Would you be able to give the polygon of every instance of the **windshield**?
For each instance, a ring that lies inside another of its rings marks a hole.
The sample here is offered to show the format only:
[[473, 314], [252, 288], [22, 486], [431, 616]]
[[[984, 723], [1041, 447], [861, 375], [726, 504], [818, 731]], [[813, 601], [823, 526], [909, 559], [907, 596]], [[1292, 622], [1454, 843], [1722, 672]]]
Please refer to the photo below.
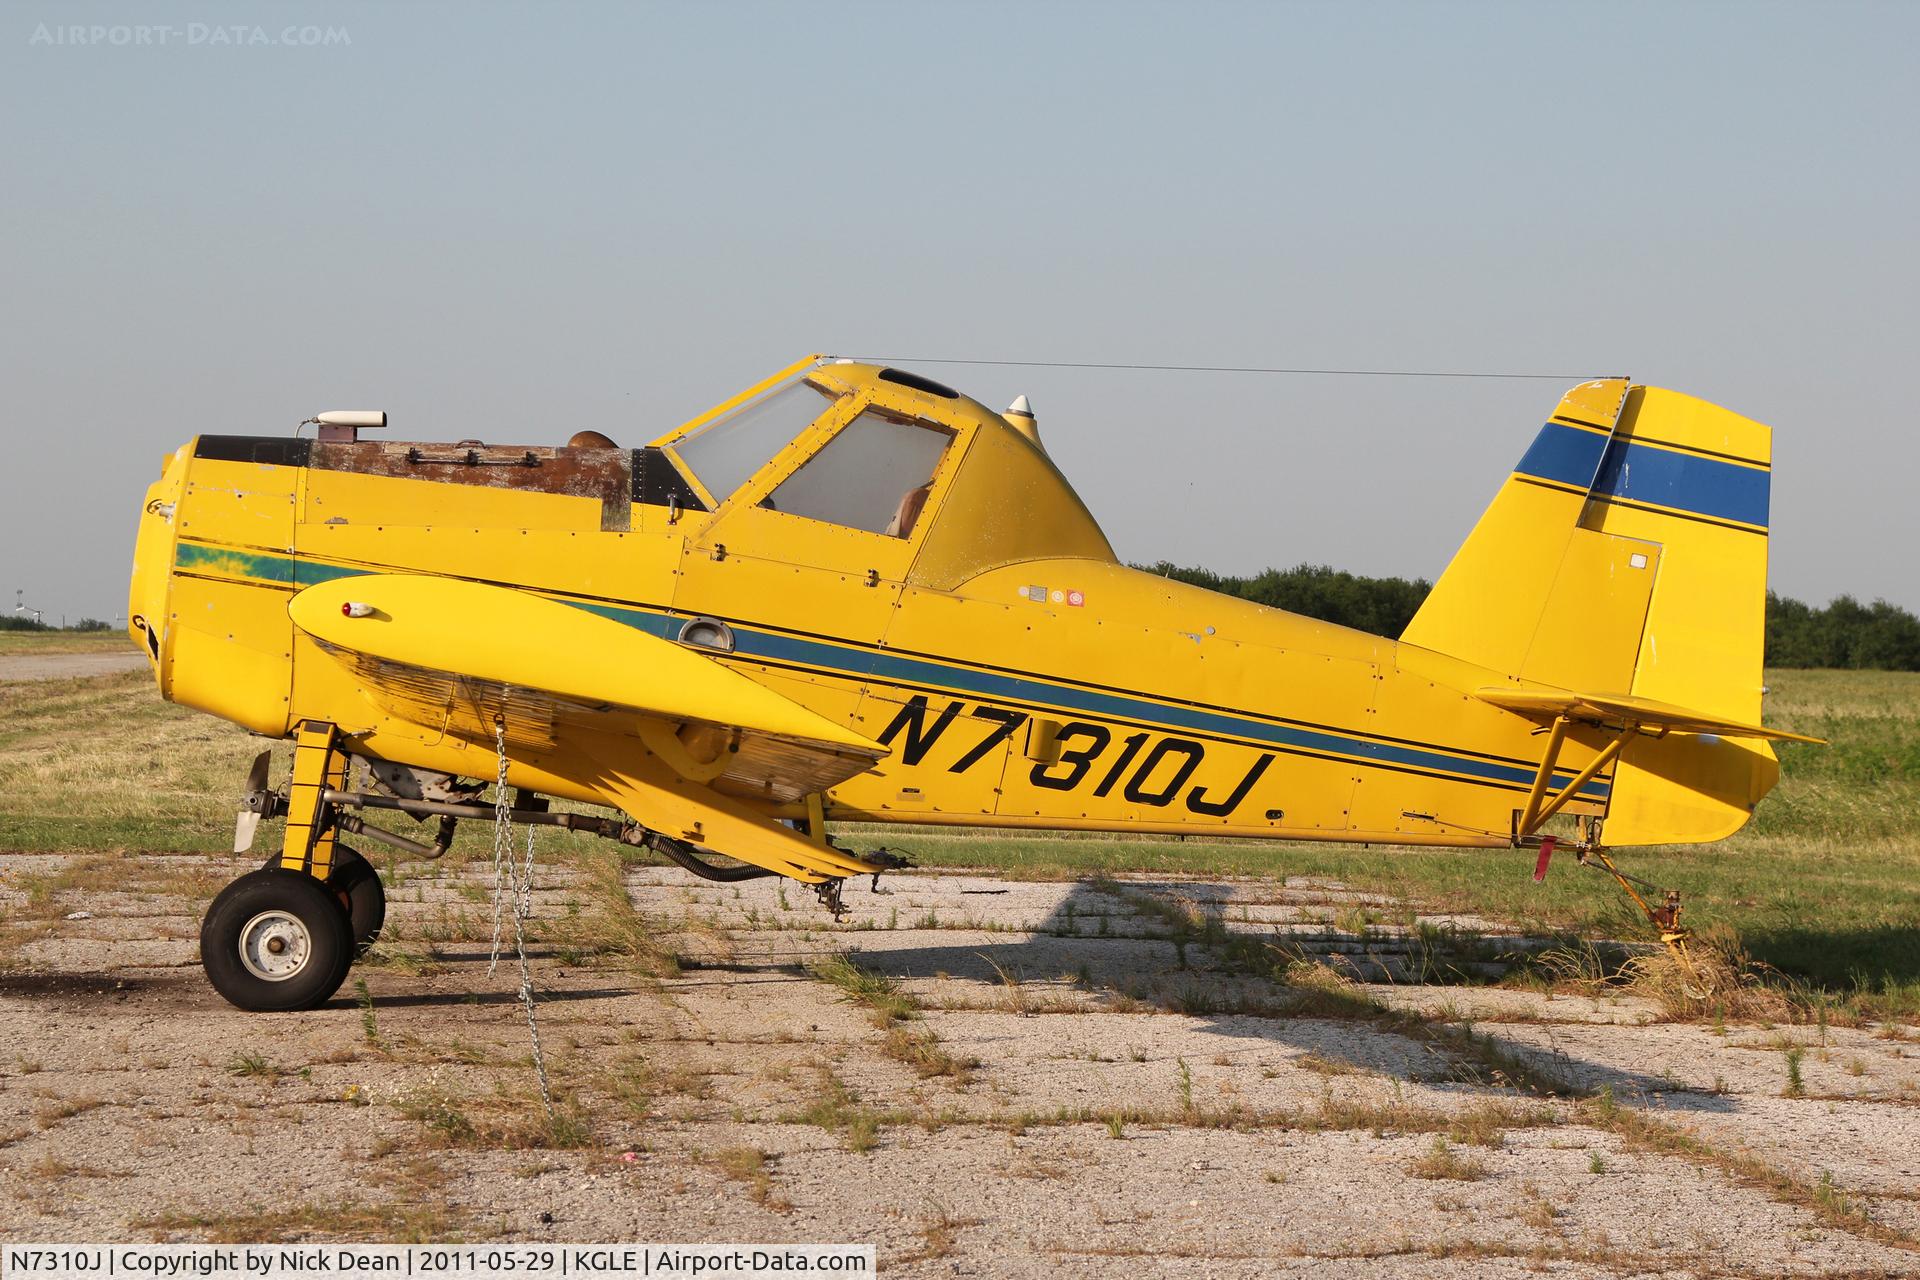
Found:
[[670, 448], [711, 494], [716, 503], [724, 502], [770, 459], [826, 411], [839, 395], [803, 379], [760, 397], [699, 429], [692, 435], [673, 444]]

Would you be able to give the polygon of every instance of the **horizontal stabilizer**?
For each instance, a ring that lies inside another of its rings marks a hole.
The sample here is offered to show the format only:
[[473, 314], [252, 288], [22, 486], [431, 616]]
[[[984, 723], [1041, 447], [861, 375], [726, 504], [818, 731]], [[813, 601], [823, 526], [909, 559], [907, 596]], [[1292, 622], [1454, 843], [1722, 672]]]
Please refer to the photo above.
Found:
[[1499, 685], [1475, 690], [1477, 699], [1533, 719], [1548, 721], [1563, 715], [1570, 719], [1602, 725], [1634, 724], [1647, 729], [1662, 729], [1676, 733], [1822, 744], [1824, 739], [1724, 718], [1644, 697], [1616, 694], [1592, 694], [1551, 690], [1517, 690]]

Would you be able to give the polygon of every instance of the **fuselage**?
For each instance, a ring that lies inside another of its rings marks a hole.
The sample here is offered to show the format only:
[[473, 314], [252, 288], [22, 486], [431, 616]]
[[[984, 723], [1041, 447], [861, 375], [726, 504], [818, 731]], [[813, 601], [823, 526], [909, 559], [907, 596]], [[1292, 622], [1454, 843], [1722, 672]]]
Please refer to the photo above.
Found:
[[[1426, 650], [1227, 597], [1123, 566], [1035, 439], [972, 401], [863, 366], [824, 366], [823, 416], [759, 462], [733, 492], [716, 492], [685, 447], [705, 418], [643, 450], [309, 441], [205, 435], [173, 454], [145, 506], [130, 609], [164, 695], [277, 738], [308, 718], [336, 723], [357, 752], [474, 778], [494, 775], [490, 746], [386, 713], [287, 618], [288, 599], [311, 584], [366, 572], [442, 575], [534, 592], [699, 650], [889, 749], [877, 765], [820, 796], [826, 818], [1416, 844], [1509, 846], [1543, 753], [1534, 725], [1472, 696], [1507, 675]], [[851, 423], [872, 413], [948, 435], [906, 533], [840, 524], [798, 513], [790, 481]], [[536, 760], [520, 766], [514, 781], [588, 803], [605, 800], [581, 779], [542, 775]], [[1601, 737], [1576, 727], [1557, 763], [1556, 788], [1591, 759]], [[775, 817], [802, 816], [805, 804], [734, 783], [732, 793]], [[1565, 810], [1572, 815], [1601, 813], [1609, 785], [1602, 773]]]

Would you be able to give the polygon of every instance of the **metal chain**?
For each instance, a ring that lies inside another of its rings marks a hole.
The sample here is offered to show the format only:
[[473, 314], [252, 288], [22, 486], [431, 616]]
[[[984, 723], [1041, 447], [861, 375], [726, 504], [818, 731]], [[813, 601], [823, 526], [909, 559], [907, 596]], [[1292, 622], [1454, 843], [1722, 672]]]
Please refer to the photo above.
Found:
[[521, 919], [530, 918], [532, 901], [536, 827], [529, 825], [526, 831], [526, 844], [524, 868], [520, 888], [518, 907]]
[[507, 786], [508, 758], [506, 747], [504, 717], [495, 720], [497, 759], [494, 838], [493, 845], [493, 915], [488, 977], [493, 977], [499, 960], [503, 917], [509, 897], [509, 879], [514, 875], [510, 809]]
[[525, 946], [525, 921], [530, 917], [534, 866], [533, 830], [529, 829], [524, 871], [515, 868], [511, 826], [511, 809], [507, 787], [508, 762], [504, 717], [495, 718], [497, 759], [494, 848], [495, 881], [493, 957], [488, 971], [490, 976], [498, 959], [501, 920], [504, 913], [512, 916], [514, 945], [520, 976], [519, 998], [525, 1013], [540, 1094], [550, 1124], [555, 1118], [551, 1089], [535, 1012], [535, 996]]

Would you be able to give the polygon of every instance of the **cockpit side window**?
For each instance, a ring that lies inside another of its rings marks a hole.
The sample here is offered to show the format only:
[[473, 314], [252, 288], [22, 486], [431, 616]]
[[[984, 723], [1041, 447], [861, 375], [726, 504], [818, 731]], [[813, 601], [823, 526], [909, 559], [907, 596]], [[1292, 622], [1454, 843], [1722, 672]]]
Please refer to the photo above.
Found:
[[847, 425], [771, 494], [764, 505], [786, 513], [903, 539], [911, 535], [923, 508], [936, 471], [955, 432], [870, 406]]
[[683, 464], [701, 481], [717, 503], [725, 501], [769, 460], [823, 414], [839, 395], [803, 379], [760, 397], [697, 430], [694, 434], [669, 446]]

